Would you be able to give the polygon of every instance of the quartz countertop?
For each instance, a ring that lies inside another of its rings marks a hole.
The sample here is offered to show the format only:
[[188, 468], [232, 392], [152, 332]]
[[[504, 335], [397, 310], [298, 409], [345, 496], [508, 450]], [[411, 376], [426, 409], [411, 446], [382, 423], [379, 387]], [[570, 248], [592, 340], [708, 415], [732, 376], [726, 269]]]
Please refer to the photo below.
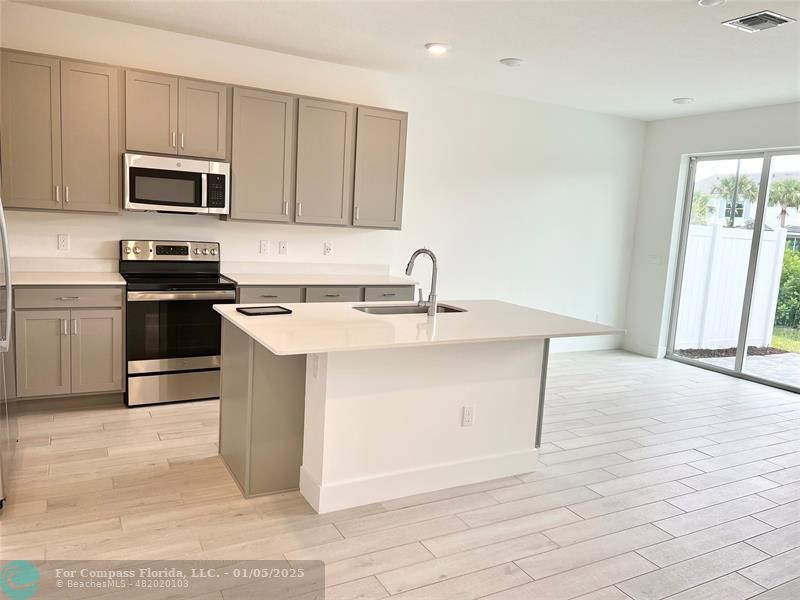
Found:
[[[236, 311], [236, 307], [248, 305], [219, 304], [214, 306], [216, 311], [260, 344], [277, 355], [291, 355], [432, 345], [619, 334], [621, 329], [495, 300], [471, 300], [467, 301], [445, 301], [441, 303], [467, 309], [460, 313], [441, 313], [432, 319], [423, 314], [397, 315], [380, 315], [363, 313], [352, 307], [375, 303], [324, 303], [282, 304], [294, 312], [289, 315], [263, 316], [246, 316]], [[413, 301], [395, 304], [414, 305]]]
[[241, 286], [392, 286], [415, 285], [415, 281], [408, 278], [388, 275], [366, 274], [298, 274], [276, 273], [231, 273], [223, 271], [223, 275], [234, 281]]
[[13, 286], [126, 286], [126, 281], [119, 273], [113, 272], [57, 272], [35, 271], [12, 271], [11, 280]]

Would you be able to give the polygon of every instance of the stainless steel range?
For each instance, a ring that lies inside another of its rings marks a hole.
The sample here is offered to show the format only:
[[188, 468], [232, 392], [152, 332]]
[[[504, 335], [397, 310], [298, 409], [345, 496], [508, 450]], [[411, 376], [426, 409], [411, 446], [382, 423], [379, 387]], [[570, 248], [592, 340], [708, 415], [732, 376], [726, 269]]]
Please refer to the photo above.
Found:
[[126, 403], [130, 406], [180, 401], [219, 398], [220, 331], [220, 316], [211, 308], [214, 304], [235, 302], [235, 283], [220, 274], [220, 245], [213, 242], [122, 240], [120, 248], [120, 273], [127, 281], [126, 327], [127, 379]]

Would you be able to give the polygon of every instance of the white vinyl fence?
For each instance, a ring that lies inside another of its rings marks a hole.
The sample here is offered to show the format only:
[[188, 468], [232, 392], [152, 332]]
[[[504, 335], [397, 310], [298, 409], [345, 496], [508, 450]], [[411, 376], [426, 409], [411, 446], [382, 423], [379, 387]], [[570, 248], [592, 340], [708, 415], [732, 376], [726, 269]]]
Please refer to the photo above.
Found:
[[[731, 348], [737, 345], [753, 230], [726, 228], [721, 225], [691, 225], [687, 243], [675, 345], [676, 349], [702, 348], [707, 349]], [[785, 246], [786, 230], [763, 231], [753, 296], [747, 345], [766, 346], [771, 344]]]

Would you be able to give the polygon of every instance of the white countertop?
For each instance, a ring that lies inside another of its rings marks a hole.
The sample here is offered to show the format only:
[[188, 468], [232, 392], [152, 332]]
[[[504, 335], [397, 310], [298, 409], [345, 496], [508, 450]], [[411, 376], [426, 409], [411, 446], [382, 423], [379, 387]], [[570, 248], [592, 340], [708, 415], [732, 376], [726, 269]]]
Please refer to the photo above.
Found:
[[111, 272], [73, 272], [17, 271], [12, 270], [11, 282], [13, 286], [43, 286], [47, 285], [70, 286], [126, 286], [126, 281], [119, 273]]
[[443, 301], [468, 311], [460, 313], [441, 313], [431, 320], [425, 315], [379, 315], [363, 313], [351, 307], [372, 303], [312, 303], [283, 305], [294, 312], [290, 315], [248, 317], [236, 311], [237, 305], [228, 304], [214, 305], [215, 310], [273, 353], [279, 355], [290, 355], [431, 345], [618, 334], [624, 330], [495, 300]]
[[320, 273], [300, 274], [278, 273], [231, 273], [223, 271], [223, 275], [234, 281], [241, 286], [390, 286], [415, 285], [415, 280], [408, 278], [388, 275], [374, 274], [328, 274]]

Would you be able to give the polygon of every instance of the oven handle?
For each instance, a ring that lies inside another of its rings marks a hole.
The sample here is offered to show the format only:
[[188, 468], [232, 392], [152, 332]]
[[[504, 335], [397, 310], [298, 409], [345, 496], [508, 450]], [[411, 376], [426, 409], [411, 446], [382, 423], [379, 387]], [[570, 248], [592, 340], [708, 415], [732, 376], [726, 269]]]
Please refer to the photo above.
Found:
[[130, 302], [143, 301], [170, 301], [193, 300], [231, 300], [235, 299], [235, 290], [211, 290], [209, 291], [150, 291], [146, 292], [136, 291], [131, 291], [127, 292], [127, 300]]

